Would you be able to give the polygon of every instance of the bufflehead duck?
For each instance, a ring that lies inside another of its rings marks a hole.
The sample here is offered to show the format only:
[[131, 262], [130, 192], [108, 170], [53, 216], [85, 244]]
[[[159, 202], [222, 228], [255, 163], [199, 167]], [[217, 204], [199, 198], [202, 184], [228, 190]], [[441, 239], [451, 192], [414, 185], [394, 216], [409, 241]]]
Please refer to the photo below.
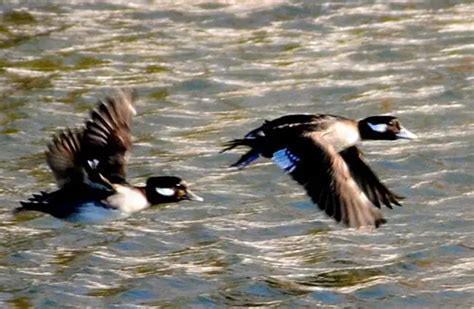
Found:
[[35, 194], [26, 201], [20, 202], [22, 206], [15, 209], [16, 213], [32, 210], [47, 213], [57, 218], [72, 222], [88, 224], [99, 223], [115, 219], [122, 218], [156, 204], [176, 202], [184, 200], [202, 201], [202, 198], [198, 196], [188, 189], [186, 183], [180, 178], [171, 176], [149, 177], [145, 186], [133, 186], [126, 181], [126, 170], [129, 154], [132, 146], [131, 129], [132, 117], [136, 112], [133, 105], [136, 98], [136, 92], [129, 89], [121, 89], [111, 96], [99, 101], [97, 108], [91, 111], [90, 118], [82, 129], [66, 129], [54, 136], [46, 153], [46, 160], [53, 173], [59, 189], [55, 192]]
[[245, 146], [251, 149], [231, 166], [243, 168], [261, 156], [269, 158], [301, 185], [303, 186], [313, 202], [329, 216], [349, 227], [373, 226], [377, 227], [386, 222], [378, 208], [383, 204], [389, 208], [393, 205], [401, 206], [400, 201], [402, 197], [390, 191], [380, 180], [364, 160], [361, 152], [356, 145], [363, 140], [382, 140], [413, 139], [417, 136], [404, 128], [395, 116], [373, 116], [358, 121], [339, 116], [320, 114], [293, 114], [269, 121], [265, 121], [263, 125], [245, 135], [244, 139], [237, 139], [227, 142], [222, 152], [227, 151], [239, 146]]

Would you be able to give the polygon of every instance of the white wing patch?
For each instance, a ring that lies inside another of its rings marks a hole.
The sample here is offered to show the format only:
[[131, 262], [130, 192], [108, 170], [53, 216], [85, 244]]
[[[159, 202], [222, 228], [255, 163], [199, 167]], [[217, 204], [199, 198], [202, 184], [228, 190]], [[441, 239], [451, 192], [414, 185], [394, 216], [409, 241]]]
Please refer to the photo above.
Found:
[[88, 165], [89, 163], [90, 168], [94, 170], [98, 168], [97, 167], [99, 164], [99, 160], [95, 159], [91, 160], [87, 160]]
[[388, 125], [386, 124], [378, 124], [374, 125], [369, 122], [367, 122], [368, 126], [373, 130], [377, 132], [383, 133], [387, 131], [388, 127]]
[[170, 188], [155, 188], [156, 192], [161, 195], [166, 196], [171, 196], [175, 195], [175, 190]]
[[277, 165], [288, 173], [291, 173], [297, 166], [297, 164], [300, 160], [300, 158], [293, 154], [286, 148], [285, 148], [275, 152], [272, 157], [272, 161]]

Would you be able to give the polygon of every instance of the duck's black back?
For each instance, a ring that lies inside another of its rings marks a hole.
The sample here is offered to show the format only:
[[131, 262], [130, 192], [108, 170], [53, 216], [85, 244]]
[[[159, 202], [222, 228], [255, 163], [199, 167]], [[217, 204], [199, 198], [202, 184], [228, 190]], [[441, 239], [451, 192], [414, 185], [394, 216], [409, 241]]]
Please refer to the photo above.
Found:
[[247, 134], [246, 137], [258, 136], [259, 132], [281, 131], [289, 129], [292, 131], [296, 130], [301, 132], [314, 131], [323, 131], [336, 122], [340, 120], [347, 120], [349, 119], [340, 116], [325, 114], [289, 114], [276, 119], [269, 121], [265, 121], [263, 125]]

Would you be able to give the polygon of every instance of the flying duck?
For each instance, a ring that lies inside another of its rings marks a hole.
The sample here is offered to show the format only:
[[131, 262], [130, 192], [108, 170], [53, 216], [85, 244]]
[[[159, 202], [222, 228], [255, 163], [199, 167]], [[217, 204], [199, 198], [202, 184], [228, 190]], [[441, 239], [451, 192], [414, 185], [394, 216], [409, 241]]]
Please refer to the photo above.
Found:
[[91, 113], [83, 128], [77, 129], [66, 129], [54, 135], [46, 153], [46, 160], [56, 180], [59, 189], [53, 192], [43, 192], [34, 195], [26, 201], [20, 202], [22, 206], [15, 209], [15, 213], [26, 211], [39, 211], [70, 222], [86, 224], [93, 224], [123, 218], [156, 204], [178, 202], [184, 200], [202, 201], [202, 198], [198, 196], [188, 189], [186, 184], [182, 179], [172, 176], [149, 177], [145, 186], [132, 186], [126, 179], [127, 162], [132, 145], [131, 128], [132, 118], [136, 113], [134, 106], [136, 98], [136, 91], [129, 89], [118, 89], [116, 93], [99, 101], [97, 106]]
[[380, 180], [364, 160], [361, 152], [356, 145], [363, 140], [382, 140], [413, 139], [417, 136], [404, 128], [395, 116], [372, 116], [358, 121], [339, 116], [323, 114], [291, 114], [269, 121], [265, 121], [261, 126], [251, 131], [242, 139], [237, 139], [227, 142], [222, 153], [242, 145], [251, 149], [231, 166], [241, 169], [250, 164], [261, 156], [270, 159], [303, 187], [314, 203], [329, 216], [349, 227], [358, 228], [364, 226], [378, 227], [386, 221], [379, 210], [382, 204], [390, 208], [394, 205], [401, 206], [400, 201], [402, 197], [390, 191]]

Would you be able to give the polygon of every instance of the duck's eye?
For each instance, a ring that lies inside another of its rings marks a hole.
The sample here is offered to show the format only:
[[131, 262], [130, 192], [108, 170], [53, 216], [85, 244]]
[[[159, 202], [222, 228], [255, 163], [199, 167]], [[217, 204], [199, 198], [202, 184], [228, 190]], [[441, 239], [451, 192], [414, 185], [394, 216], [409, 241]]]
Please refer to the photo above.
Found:
[[165, 196], [174, 196], [175, 194], [175, 190], [170, 188], [162, 188], [156, 187], [155, 189], [158, 194]]
[[186, 197], [187, 193], [185, 189], [183, 188], [179, 188], [181, 189], [177, 190], [177, 194], [176, 192], [177, 197], [181, 199]]

